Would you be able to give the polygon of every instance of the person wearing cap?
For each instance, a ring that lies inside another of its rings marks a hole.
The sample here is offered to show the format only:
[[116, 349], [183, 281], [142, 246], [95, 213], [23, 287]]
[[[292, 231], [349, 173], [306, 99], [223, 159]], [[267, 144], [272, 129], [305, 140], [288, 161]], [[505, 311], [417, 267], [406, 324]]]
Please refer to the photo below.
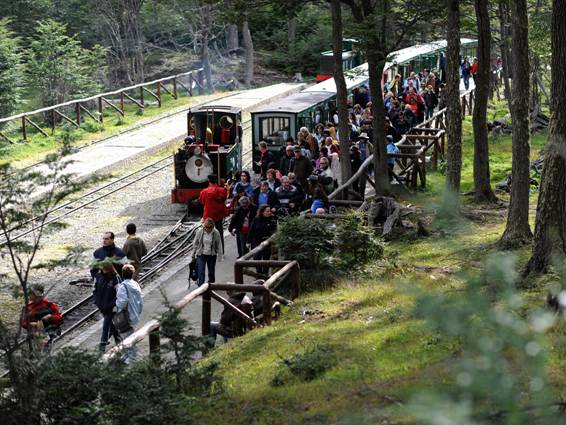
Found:
[[44, 345], [44, 351], [48, 353], [52, 351], [53, 345], [55, 340], [60, 333], [60, 328], [64, 320], [59, 308], [55, 303], [48, 301], [44, 293], [44, 287], [40, 284], [34, 284], [29, 286], [28, 291], [28, 302], [20, 320], [21, 326], [29, 331], [33, 337], [38, 337], [45, 332], [48, 338]]
[[313, 172], [313, 166], [310, 160], [303, 156], [302, 151], [300, 146], [294, 146], [294, 157], [291, 161], [289, 171], [294, 173], [297, 179], [303, 187], [306, 187], [308, 178]]
[[259, 150], [260, 156], [259, 161], [254, 162], [254, 172], [261, 175], [261, 177], [266, 178], [266, 173], [268, 169], [268, 165], [275, 160], [273, 153], [268, 150], [267, 144], [264, 140], [259, 143]]
[[226, 200], [228, 196], [227, 188], [221, 187], [217, 184], [217, 175], [208, 175], [208, 186], [206, 189], [202, 190], [199, 196], [199, 201], [203, 206], [203, 222], [209, 218], [214, 222], [215, 226], [219, 233], [222, 243], [222, 248], [224, 248], [223, 227], [223, 221], [227, 214]]
[[247, 253], [248, 251], [246, 244], [250, 226], [256, 214], [257, 208], [252, 203], [248, 197], [244, 196], [239, 199], [239, 207], [233, 215], [230, 222], [228, 229], [231, 234], [236, 237], [238, 254], [238, 258]]
[[389, 175], [390, 181], [393, 177], [393, 172], [395, 164], [395, 157], [389, 155], [392, 154], [396, 154], [400, 153], [400, 152], [399, 148], [395, 145], [394, 140], [392, 136], [388, 135], [387, 137], [386, 135], [387, 143], [387, 155], [388, 153], [387, 163], [389, 171]]

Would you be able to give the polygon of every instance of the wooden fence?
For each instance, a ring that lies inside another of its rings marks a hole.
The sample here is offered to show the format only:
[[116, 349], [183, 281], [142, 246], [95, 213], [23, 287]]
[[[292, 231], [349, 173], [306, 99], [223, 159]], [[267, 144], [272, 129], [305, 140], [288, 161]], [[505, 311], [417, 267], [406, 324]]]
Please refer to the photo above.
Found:
[[[225, 308], [229, 308], [238, 316], [246, 322], [250, 328], [271, 325], [272, 320], [271, 311], [272, 302], [274, 299], [286, 305], [292, 304], [292, 300], [299, 296], [300, 290], [300, 269], [297, 261], [281, 260], [253, 260], [254, 256], [265, 250], [272, 251], [273, 238], [270, 238], [236, 261], [234, 267], [235, 283], [206, 283], [192, 291], [174, 305], [173, 308], [180, 311], [202, 296], [202, 315], [201, 332], [203, 336], [210, 334], [211, 312], [211, 301], [214, 300], [221, 303]], [[131, 348], [149, 336], [149, 349], [151, 354], [157, 354], [160, 350], [160, 320], [152, 319], [118, 345], [112, 348], [103, 358], [107, 361], [125, 349]], [[228, 291], [251, 292], [262, 297], [264, 309], [263, 314], [258, 317], [251, 317], [220, 295], [217, 291]], [[291, 284], [291, 299], [286, 298], [274, 292], [276, 288], [286, 281]], [[270, 275], [261, 275], [249, 268], [257, 266], [279, 268], [276, 272]], [[263, 278], [251, 284], [244, 284], [244, 275]]]
[[[51, 129], [51, 134], [54, 134], [57, 124], [61, 122], [66, 122], [78, 128], [87, 116], [99, 123], [103, 123], [104, 108], [108, 107], [121, 116], [125, 116], [125, 103], [128, 101], [136, 105], [140, 110], [144, 110], [147, 104], [145, 99], [149, 96], [157, 102], [158, 107], [161, 107], [164, 92], [176, 100], [179, 94], [179, 89], [184, 90], [189, 96], [193, 96], [194, 92], [193, 88], [197, 88], [198, 94], [204, 94], [205, 84], [203, 67], [191, 71], [139, 84], [109, 92], [102, 93], [87, 98], [79, 99], [23, 113], [0, 119], [0, 125], [11, 122], [19, 121], [21, 138], [27, 140], [29, 127], [32, 127], [44, 136], [50, 136], [32, 117], [36, 117], [41, 114], [43, 122], [47, 122]], [[17, 143], [0, 130], [0, 136], [12, 144]]]
[[[393, 173], [392, 177], [398, 181], [402, 187], [415, 191], [420, 187], [424, 191], [426, 187], [426, 156], [431, 150], [431, 169], [437, 171], [438, 161], [444, 159], [446, 139], [446, 108], [435, 112], [432, 117], [414, 127], [396, 143], [401, 153], [390, 153], [387, 157], [393, 157], [400, 170], [398, 173]], [[370, 166], [373, 162], [373, 155], [370, 155], [362, 164], [356, 173], [346, 182], [329, 195], [329, 200], [335, 200], [346, 195], [352, 195], [360, 199], [364, 196], [366, 181], [375, 188], [375, 183], [368, 171]], [[472, 90], [461, 95], [462, 114], [473, 114], [474, 96], [474, 91]], [[358, 192], [352, 189], [356, 183], [359, 187]]]

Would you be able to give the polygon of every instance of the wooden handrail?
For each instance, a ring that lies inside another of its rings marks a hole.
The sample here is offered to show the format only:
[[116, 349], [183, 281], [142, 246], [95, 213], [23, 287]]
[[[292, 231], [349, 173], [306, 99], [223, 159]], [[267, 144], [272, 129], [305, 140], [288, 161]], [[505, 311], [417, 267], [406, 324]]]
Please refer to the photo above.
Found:
[[107, 97], [119, 94], [123, 92], [133, 90], [142, 87], [163, 82], [169, 80], [191, 75], [196, 72], [197, 73], [203, 70], [203, 68], [199, 68], [187, 72], [165, 77], [151, 81], [141, 83], [131, 86], [108, 92], [97, 94], [90, 97], [74, 100], [28, 112], [26, 112], [4, 118], [0, 118], [0, 123], [8, 122], [16, 119], [49, 111], [58, 108], [74, 105], [80, 103], [96, 100], [100, 97]]

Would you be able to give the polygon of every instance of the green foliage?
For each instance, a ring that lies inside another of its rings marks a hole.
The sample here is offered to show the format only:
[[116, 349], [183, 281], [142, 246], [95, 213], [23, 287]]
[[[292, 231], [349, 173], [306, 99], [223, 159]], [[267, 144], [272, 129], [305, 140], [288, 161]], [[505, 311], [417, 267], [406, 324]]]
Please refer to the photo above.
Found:
[[304, 351], [295, 353], [287, 357], [281, 359], [280, 366], [282, 366], [272, 380], [271, 385], [275, 387], [285, 385], [288, 381], [289, 377], [289, 373], [293, 376], [303, 381], [311, 381], [321, 376], [327, 370], [333, 366], [332, 356], [333, 352], [329, 347], [322, 345], [317, 345]]
[[10, 21], [7, 19], [0, 19], [0, 117], [5, 117], [13, 114], [21, 103], [24, 86], [24, 70], [22, 62], [22, 51], [20, 45], [20, 40], [9, 28]]
[[65, 25], [52, 20], [46, 20], [38, 22], [36, 35], [31, 43], [30, 50], [30, 57], [28, 63], [28, 71], [30, 82], [37, 91], [41, 97], [43, 105], [48, 106], [63, 102], [74, 97], [86, 96], [99, 90], [100, 86], [96, 77], [104, 62], [105, 49], [97, 45], [90, 50], [82, 48], [75, 36], [67, 36]]
[[364, 223], [364, 218], [361, 213], [353, 212], [348, 214], [337, 223], [335, 234], [335, 249], [337, 262], [344, 267], [348, 268], [362, 265], [371, 260], [382, 258], [384, 249], [381, 241], [375, 236], [375, 232]]
[[462, 356], [451, 363], [450, 369], [453, 380], [448, 388], [432, 390], [415, 395], [412, 404], [413, 413], [418, 419], [430, 424], [472, 424], [488, 418], [500, 418], [501, 423], [509, 424], [524, 423], [558, 423], [550, 404], [551, 390], [545, 371], [547, 357], [543, 333], [553, 325], [555, 318], [553, 314], [543, 310], [537, 311], [527, 317], [523, 317], [524, 300], [515, 288], [517, 276], [514, 258], [508, 256], [498, 255], [488, 259], [485, 271], [481, 277], [469, 277], [463, 294], [455, 296], [440, 296], [436, 294], [421, 294], [417, 300], [416, 310], [418, 315], [427, 320], [433, 329], [448, 337], [460, 341], [462, 348]]
[[280, 223], [278, 230], [275, 237], [275, 245], [282, 251], [284, 258], [298, 261], [300, 265], [301, 269], [319, 269], [326, 256], [331, 253], [333, 248], [331, 243], [333, 235], [326, 221], [315, 219], [306, 219], [302, 217], [289, 217]]

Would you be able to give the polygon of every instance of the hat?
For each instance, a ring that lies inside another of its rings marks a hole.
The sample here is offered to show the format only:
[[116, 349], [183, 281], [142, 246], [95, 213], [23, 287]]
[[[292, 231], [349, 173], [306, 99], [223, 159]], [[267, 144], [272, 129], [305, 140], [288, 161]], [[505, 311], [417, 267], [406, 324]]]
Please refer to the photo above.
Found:
[[295, 151], [293, 152], [301, 152], [301, 147], [299, 146], [295, 146], [293, 150]]
[[246, 196], [244, 196], [240, 198], [238, 202], [240, 206], [248, 205], [250, 202], [249, 198]]
[[368, 138], [367, 133], [363, 132], [358, 136], [358, 139], [364, 139], [369, 140], [369, 136]]
[[393, 142], [394, 140], [394, 139], [392, 135], [387, 135], [386, 138], [389, 142]]
[[29, 293], [35, 296], [36, 297], [42, 297], [44, 294], [44, 286], [41, 284], [34, 284], [29, 287]]

